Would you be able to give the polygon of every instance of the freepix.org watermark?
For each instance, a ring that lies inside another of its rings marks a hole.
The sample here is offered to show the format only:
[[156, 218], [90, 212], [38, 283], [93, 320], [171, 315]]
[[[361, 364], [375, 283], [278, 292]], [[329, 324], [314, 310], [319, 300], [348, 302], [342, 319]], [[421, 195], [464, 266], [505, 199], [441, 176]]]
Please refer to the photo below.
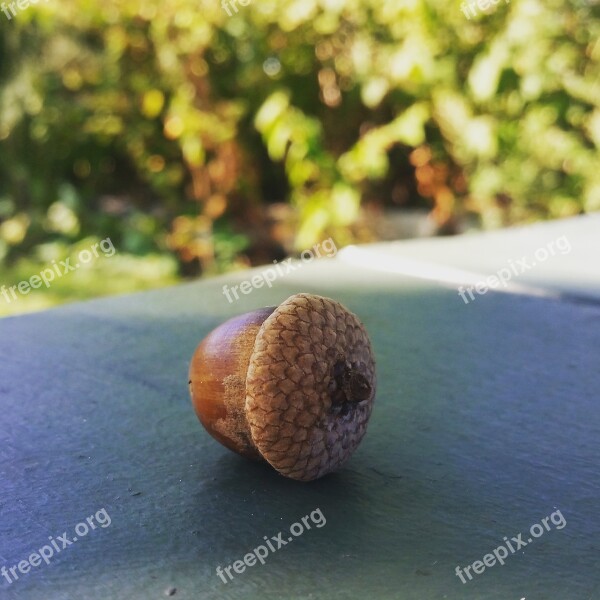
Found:
[[486, 567], [491, 568], [497, 563], [503, 566], [505, 560], [509, 555], [509, 550], [513, 554], [533, 542], [535, 538], [541, 537], [546, 531], [550, 531], [552, 528], [549, 521], [559, 530], [566, 526], [566, 521], [560, 510], [557, 510], [550, 515], [542, 519], [541, 523], [537, 523], [531, 526], [529, 530], [529, 537], [524, 541], [522, 532], [509, 540], [506, 536], [503, 538], [504, 544], [499, 545], [493, 552], [484, 556], [482, 561], [477, 560], [462, 569], [458, 565], [454, 573], [458, 576], [464, 585], [467, 581], [464, 575], [468, 576], [468, 580], [472, 580], [471, 569], [475, 575], [483, 574]]
[[[475, 299], [474, 291], [481, 296], [488, 292], [490, 288], [495, 289], [501, 285], [506, 288], [510, 280], [535, 267], [537, 264], [545, 262], [549, 258], [557, 254], [564, 255], [569, 253], [572, 249], [570, 242], [564, 235], [550, 242], [545, 246], [538, 248], [534, 253], [535, 260], [529, 260], [526, 255], [515, 261], [509, 260], [509, 266], [499, 269], [495, 275], [492, 275], [472, 286], [466, 288], [463, 286], [458, 287], [458, 294], [466, 304]], [[470, 299], [465, 296], [468, 294]]]
[[[264, 565], [267, 557], [270, 553], [274, 553], [294, 540], [294, 538], [303, 534], [305, 530], [311, 530], [310, 521], [318, 528], [322, 527], [326, 524], [326, 520], [320, 508], [317, 508], [308, 515], [305, 516], [298, 522], [293, 523], [290, 527], [289, 532], [292, 536], [286, 536], [282, 531], [270, 538], [264, 535], [265, 545], [260, 545], [244, 556], [243, 560], [237, 560], [222, 569], [220, 565], [216, 569], [216, 573], [224, 583], [233, 580], [234, 576], [231, 572], [232, 570], [238, 574], [242, 574], [246, 568], [256, 565], [257, 561]], [[225, 577], [226, 573], [230, 580]]]
[[100, 242], [94, 244], [88, 249], [81, 250], [78, 254], [76, 264], [71, 264], [71, 257], [61, 261], [52, 260], [50, 267], [42, 270], [38, 275], [34, 275], [29, 279], [9, 287], [5, 285], [0, 286], [0, 294], [8, 304], [18, 299], [17, 292], [22, 295], [27, 295], [34, 289], [41, 288], [44, 284], [48, 289], [53, 281], [77, 270], [81, 265], [89, 263], [101, 255], [105, 257], [111, 257], [117, 252], [110, 238], [106, 238]]
[[[12, 17], [17, 15], [17, 10], [22, 11], [28, 8], [32, 4], [34, 5], [38, 3], [38, 0], [18, 0], [15, 2], [2, 2], [0, 9], [2, 11], [9, 21], [12, 20]], [[44, 1], [48, 3], [48, 0]]]
[[[460, 9], [463, 13], [465, 17], [469, 20], [478, 14], [478, 10], [485, 14], [489, 14], [495, 10], [495, 7], [501, 0], [470, 0], [472, 1], [462, 3]], [[504, 0], [507, 5], [511, 0]]]
[[332, 238], [326, 240], [318, 243], [311, 249], [303, 251], [300, 255], [301, 260], [294, 261], [291, 257], [280, 263], [275, 262], [274, 266], [266, 269], [255, 275], [249, 280], [244, 281], [239, 285], [232, 286], [224, 285], [223, 292], [229, 303], [233, 303], [232, 294], [236, 300], [239, 300], [238, 289], [247, 296], [254, 289], [262, 287], [266, 284], [270, 288], [276, 279], [301, 268], [304, 264], [312, 262], [316, 258], [331, 258], [337, 254], [337, 248]]
[[234, 13], [240, 12], [237, 6], [238, 1], [240, 5], [244, 7], [249, 5], [252, 0], [222, 0], [221, 5], [222, 8], [227, 14], [230, 18]]
[[112, 521], [106, 510], [102, 508], [93, 515], [89, 516], [86, 520], [79, 523], [75, 526], [74, 531], [76, 535], [70, 538], [66, 532], [56, 538], [49, 536], [49, 543], [41, 547], [27, 558], [10, 567], [4, 566], [0, 569], [0, 575], [5, 578], [8, 583], [11, 584], [18, 580], [20, 576], [28, 574], [32, 569], [41, 566], [43, 561], [47, 566], [53, 557], [81, 539], [88, 535], [90, 531], [95, 530], [99, 525], [102, 529], [110, 526]]

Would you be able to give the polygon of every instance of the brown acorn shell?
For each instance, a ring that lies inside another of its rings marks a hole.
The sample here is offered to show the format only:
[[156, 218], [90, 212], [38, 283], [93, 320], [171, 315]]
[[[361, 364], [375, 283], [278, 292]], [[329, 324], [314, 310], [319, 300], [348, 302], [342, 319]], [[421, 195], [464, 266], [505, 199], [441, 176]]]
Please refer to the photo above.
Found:
[[245, 412], [246, 377], [257, 334], [267, 317], [274, 311], [276, 307], [270, 307], [237, 316], [225, 322], [208, 334], [198, 346], [190, 364], [189, 385], [192, 402], [198, 417], [202, 424], [212, 437], [231, 450], [248, 458], [259, 460], [263, 460], [252, 440]]

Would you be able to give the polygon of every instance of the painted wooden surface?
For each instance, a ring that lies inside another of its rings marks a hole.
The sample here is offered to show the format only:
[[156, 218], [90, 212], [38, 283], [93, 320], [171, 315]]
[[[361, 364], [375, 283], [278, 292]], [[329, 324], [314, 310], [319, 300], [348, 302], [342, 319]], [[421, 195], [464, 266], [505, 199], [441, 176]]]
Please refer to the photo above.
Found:
[[[600, 408], [600, 294], [598, 217], [537, 226], [531, 238], [519, 231], [462, 240], [419, 242], [422, 254], [416, 257], [413, 243], [357, 249], [302, 267], [229, 305], [221, 289], [247, 278], [248, 274], [200, 282], [155, 292], [74, 305], [36, 315], [0, 320], [0, 566], [11, 567], [65, 533], [71, 541], [76, 525], [105, 508], [111, 525], [97, 528], [12, 583], [0, 576], [0, 598], [24, 600], [193, 598], [340, 599], [600, 599]], [[379, 392], [367, 437], [345, 469], [309, 485], [286, 480], [267, 467], [238, 458], [216, 443], [199, 425], [187, 394], [188, 361], [199, 339], [232, 314], [279, 302], [300, 290], [337, 298], [360, 316], [372, 336], [378, 361]], [[486, 275], [563, 234], [569, 238], [573, 251], [548, 260], [524, 282], [549, 294], [489, 292], [466, 305], [459, 297], [447, 269]], [[327, 524], [313, 527], [225, 585], [215, 569], [232, 564], [281, 531], [285, 541], [291, 525], [319, 508]], [[526, 542], [530, 527], [559, 510], [567, 525], [552, 530], [464, 584], [455, 574], [522, 532]], [[407, 276], [406, 260], [427, 261], [426, 278]]]

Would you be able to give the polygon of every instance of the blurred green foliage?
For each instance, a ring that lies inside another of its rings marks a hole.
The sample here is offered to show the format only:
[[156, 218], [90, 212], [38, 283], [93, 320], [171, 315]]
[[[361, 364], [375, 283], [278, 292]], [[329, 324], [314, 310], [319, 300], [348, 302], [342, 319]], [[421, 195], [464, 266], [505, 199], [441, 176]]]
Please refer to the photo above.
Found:
[[[100, 253], [98, 258], [60, 277], [57, 274], [47, 287], [42, 283], [39, 288], [30, 290], [23, 294], [16, 290], [14, 295], [7, 289], [22, 282], [31, 281], [32, 276], [39, 276], [41, 272], [69, 259], [71, 267], [76, 265], [78, 253], [89, 249], [99, 239], [91, 237], [82, 240], [67, 248], [59, 243], [52, 243], [39, 245], [33, 254], [3, 268], [1, 283], [6, 285], [4, 295], [0, 295], [0, 316], [42, 310], [67, 301], [82, 300], [111, 294], [126, 293], [146, 290], [177, 283], [175, 262], [171, 257], [152, 254], [139, 257], [132, 255], [115, 254], [109, 257]], [[65, 272], [64, 268], [60, 267], [58, 272]]]
[[498, 4], [495, 11], [467, 21], [457, 0], [256, 0], [229, 16], [217, 0], [103, 0], [50, 1], [23, 10], [10, 21], [0, 15], [0, 259], [6, 268], [49, 242], [67, 245], [89, 236], [110, 237], [122, 254], [173, 253], [183, 274], [210, 273], [240, 265], [280, 258], [293, 247], [300, 250], [331, 234], [339, 245], [371, 236], [360, 224], [360, 207], [428, 206], [441, 231], [454, 232], [467, 220], [487, 228], [576, 214], [600, 209], [600, 22], [598, 5], [582, 0], [518, 0]]

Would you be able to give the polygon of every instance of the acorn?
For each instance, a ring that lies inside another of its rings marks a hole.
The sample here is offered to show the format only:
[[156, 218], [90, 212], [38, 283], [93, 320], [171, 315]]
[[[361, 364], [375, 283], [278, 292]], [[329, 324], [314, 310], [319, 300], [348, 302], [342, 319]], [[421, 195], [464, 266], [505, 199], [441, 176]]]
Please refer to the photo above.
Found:
[[357, 317], [338, 302], [321, 296], [303, 293], [290, 297], [279, 306], [260, 309], [232, 318], [215, 329], [197, 347], [190, 364], [189, 383], [193, 405], [201, 423], [212, 436], [228, 448], [248, 458], [266, 461], [284, 476], [301, 481], [314, 480], [341, 467], [350, 457], [364, 436], [373, 405], [376, 385], [375, 364], [371, 343], [364, 327]]

